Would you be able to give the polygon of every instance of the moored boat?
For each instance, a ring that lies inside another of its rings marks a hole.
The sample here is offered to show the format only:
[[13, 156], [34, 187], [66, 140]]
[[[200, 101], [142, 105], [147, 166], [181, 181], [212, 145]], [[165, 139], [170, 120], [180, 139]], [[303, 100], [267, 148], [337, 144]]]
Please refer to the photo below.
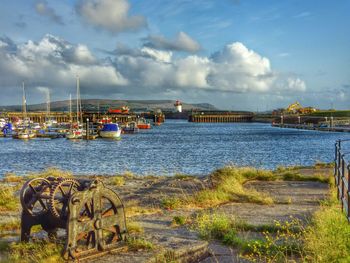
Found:
[[128, 134], [135, 133], [139, 132], [139, 128], [136, 126], [138, 126], [136, 122], [129, 122], [131, 123], [127, 123], [122, 129], [122, 133]]
[[99, 136], [103, 138], [119, 138], [121, 135], [121, 130], [118, 125], [119, 124], [113, 123], [105, 123], [102, 128], [99, 132]]
[[30, 129], [28, 128], [23, 130], [17, 132], [17, 133], [13, 135], [13, 138], [18, 139], [31, 139], [35, 137], [36, 135], [37, 134]]
[[140, 118], [137, 123], [137, 127], [140, 129], [149, 129], [151, 128], [151, 124], [144, 118]]

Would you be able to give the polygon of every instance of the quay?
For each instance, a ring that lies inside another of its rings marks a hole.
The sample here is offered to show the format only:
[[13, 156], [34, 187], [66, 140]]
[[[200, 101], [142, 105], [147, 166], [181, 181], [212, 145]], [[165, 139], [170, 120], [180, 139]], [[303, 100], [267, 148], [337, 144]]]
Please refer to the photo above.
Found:
[[251, 122], [254, 116], [254, 114], [250, 112], [242, 112], [222, 111], [202, 111], [198, 112], [192, 112], [189, 116], [188, 122], [205, 123], [223, 123], [242, 122]]
[[291, 103], [286, 109], [279, 109], [272, 111], [271, 117], [272, 127], [289, 128], [296, 129], [313, 130], [335, 132], [350, 132], [350, 111], [346, 110], [321, 110], [311, 107], [302, 107], [299, 102]]
[[[73, 120], [76, 119], [77, 115], [75, 112], [72, 112], [71, 115], [67, 112], [51, 112], [48, 118], [47, 112], [27, 112], [26, 114], [29, 119], [35, 123], [43, 123], [49, 118], [53, 118], [59, 123], [69, 123], [71, 116]], [[97, 122], [98, 119], [108, 118], [116, 121], [120, 123], [125, 123], [133, 121], [137, 121], [137, 114], [112, 114], [114, 113], [101, 114], [97, 112], [82, 112], [82, 118], [85, 122], [87, 118], [88, 119], [93, 122]], [[0, 118], [8, 118], [12, 120], [18, 118], [22, 118], [24, 113], [18, 112], [0, 112]]]

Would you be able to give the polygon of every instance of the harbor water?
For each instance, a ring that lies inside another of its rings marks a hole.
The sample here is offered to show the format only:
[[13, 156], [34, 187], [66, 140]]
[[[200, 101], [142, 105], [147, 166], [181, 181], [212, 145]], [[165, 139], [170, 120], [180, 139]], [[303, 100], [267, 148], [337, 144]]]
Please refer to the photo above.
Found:
[[65, 170], [71, 170], [74, 174], [107, 175], [121, 174], [127, 171], [142, 175], [172, 175], [178, 173], [197, 175], [205, 175], [215, 169], [225, 165], [252, 166], [260, 168], [272, 169], [278, 166], [311, 165], [317, 161], [324, 162], [332, 162], [334, 158], [334, 144], [337, 139], [350, 139], [350, 134], [289, 129], [272, 128], [270, 124], [252, 123], [191, 123], [184, 120], [176, 121], [168, 120], [161, 126], [142, 131], [137, 134], [123, 135], [120, 141], [98, 139], [91, 141], [80, 140], [74, 141], [63, 139], [35, 139], [27, 141], [17, 140], [10, 138], [0, 138], [0, 151], [1, 157], [0, 176], [12, 172], [20, 175], [43, 170], [49, 167], [55, 167]]

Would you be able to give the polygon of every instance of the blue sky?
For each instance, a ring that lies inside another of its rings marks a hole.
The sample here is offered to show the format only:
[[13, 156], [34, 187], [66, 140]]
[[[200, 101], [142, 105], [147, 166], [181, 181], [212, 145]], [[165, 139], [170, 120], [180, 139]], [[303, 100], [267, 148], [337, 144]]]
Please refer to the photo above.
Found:
[[129, 0], [114, 0], [48, 1], [41, 0], [15, 1], [3, 0], [0, 12], [0, 88], [2, 92], [0, 105], [17, 104], [20, 100], [20, 82], [25, 81], [28, 91], [28, 102], [36, 103], [44, 101], [43, 90], [50, 89], [52, 100], [65, 99], [74, 91], [74, 75], [78, 73], [82, 80], [82, 97], [91, 98], [138, 99], [179, 99], [189, 102], [209, 102], [220, 108], [230, 109], [261, 110], [283, 107], [296, 100], [306, 106], [311, 105], [322, 108], [329, 108], [332, 102], [339, 109], [350, 108], [350, 15], [350, 1], [300, 0], [291, 1], [225, 0], [147, 0], [143, 1]]

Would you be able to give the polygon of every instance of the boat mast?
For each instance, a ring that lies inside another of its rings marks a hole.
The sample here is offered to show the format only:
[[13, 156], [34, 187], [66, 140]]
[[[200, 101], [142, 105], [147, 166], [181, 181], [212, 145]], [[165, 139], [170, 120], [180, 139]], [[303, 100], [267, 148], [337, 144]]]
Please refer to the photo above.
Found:
[[72, 97], [70, 93], [69, 106], [69, 114], [70, 122], [72, 125]]
[[76, 90], [77, 88], [76, 93], [77, 91], [76, 100], [77, 98], [76, 102], [77, 106], [76, 104], [76, 112], [77, 110], [76, 115], [77, 113], [76, 118], [78, 125], [79, 123], [79, 111], [80, 113], [79, 108], [79, 76], [76, 76]]
[[46, 111], [47, 117], [46, 116], [48, 122], [49, 120], [50, 122], [50, 92], [48, 89], [47, 94], [47, 110], [46, 108], [47, 113]]
[[24, 122], [24, 120], [27, 116], [26, 101], [25, 90], [24, 86], [24, 82], [22, 82], [23, 95], [22, 98], [22, 106], [23, 120]]

